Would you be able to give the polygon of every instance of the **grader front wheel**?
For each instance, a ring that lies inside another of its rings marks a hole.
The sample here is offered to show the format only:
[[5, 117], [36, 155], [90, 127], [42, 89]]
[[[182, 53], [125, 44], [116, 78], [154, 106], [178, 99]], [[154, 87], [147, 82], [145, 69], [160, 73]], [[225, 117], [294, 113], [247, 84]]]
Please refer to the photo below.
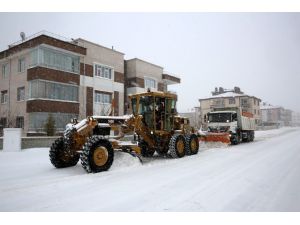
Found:
[[63, 137], [58, 138], [60, 139], [55, 140], [55, 141], [50, 148], [49, 155], [51, 163], [57, 168], [63, 168], [68, 167], [75, 166], [79, 160], [79, 154], [72, 154], [69, 152], [66, 149]]
[[113, 162], [114, 156], [114, 151], [111, 144], [108, 140], [102, 139], [98, 137], [92, 137], [84, 144], [83, 149], [83, 150], [80, 156], [82, 167], [89, 173], [93, 172], [94, 173], [105, 171], [107, 171], [111, 166]]

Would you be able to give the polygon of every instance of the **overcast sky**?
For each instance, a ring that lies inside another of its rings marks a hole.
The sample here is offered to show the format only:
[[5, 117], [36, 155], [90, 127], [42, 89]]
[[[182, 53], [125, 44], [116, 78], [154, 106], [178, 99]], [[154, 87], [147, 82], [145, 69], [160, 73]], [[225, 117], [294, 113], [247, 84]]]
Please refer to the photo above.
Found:
[[170, 89], [177, 92], [179, 97], [178, 108], [181, 113], [187, 111], [195, 106], [199, 106], [198, 98], [208, 97], [215, 87], [232, 88], [237, 85], [247, 94], [255, 96], [274, 105], [278, 105], [300, 112], [300, 13], [150, 13], [146, 14], [142, 13], [0, 13], [0, 50], [6, 49], [7, 45], [19, 40], [19, 34], [22, 30], [28, 36], [40, 31], [45, 30], [70, 38], [76, 38], [81, 37], [108, 47], [114, 46], [116, 50], [125, 53], [125, 59], [137, 57], [161, 66], [168, 72], [180, 75], [182, 82], [178, 85], [171, 85]]

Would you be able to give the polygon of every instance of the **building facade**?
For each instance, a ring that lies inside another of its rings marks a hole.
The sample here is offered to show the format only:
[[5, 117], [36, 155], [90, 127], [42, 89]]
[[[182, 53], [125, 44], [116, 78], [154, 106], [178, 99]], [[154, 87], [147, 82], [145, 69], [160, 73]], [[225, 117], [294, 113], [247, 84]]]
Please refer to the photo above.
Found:
[[300, 126], [300, 113], [298, 112], [292, 112], [292, 126]]
[[133, 58], [135, 59], [125, 60], [125, 102], [125, 113], [129, 112], [129, 103], [128, 96], [139, 93], [145, 92], [150, 89], [152, 91], [163, 91], [168, 92], [168, 85], [176, 84], [180, 84], [180, 77], [164, 72], [163, 67], [154, 64], [137, 58]]
[[0, 66], [1, 70], [0, 83], [0, 130], [6, 127], [18, 127], [23, 128], [23, 135], [38, 135], [45, 134], [45, 124], [51, 116], [55, 122], [56, 132], [62, 132], [71, 118], [82, 119], [90, 115], [122, 115], [128, 111], [127, 95], [142, 92], [149, 88], [160, 91], [167, 90], [167, 85], [180, 82], [179, 78], [164, 73], [162, 67], [153, 64], [139, 59], [124, 60], [124, 53], [100, 45], [80, 38], [69, 40], [47, 32], [41, 32], [11, 45], [5, 50], [0, 53]]
[[2, 70], [0, 86], [1, 95], [0, 112], [0, 117], [3, 127], [19, 127], [24, 129], [24, 133], [29, 135], [42, 132], [46, 121], [50, 114], [54, 119], [58, 129], [62, 129], [61, 124], [65, 124], [71, 118], [79, 115], [79, 108], [80, 64], [81, 60], [86, 54], [86, 49], [77, 45], [44, 34], [40, 34], [29, 39], [15, 44], [4, 51], [0, 52], [0, 65]]
[[123, 115], [124, 111], [124, 53], [119, 52], [91, 42], [83, 39], [78, 39], [74, 41], [80, 46], [86, 48], [87, 53], [81, 63], [79, 95], [80, 106], [80, 117], [84, 118], [89, 115]]
[[261, 116], [260, 105], [261, 99], [256, 97], [245, 94], [241, 91], [239, 87], [235, 87], [232, 89], [227, 90], [221, 87], [216, 89], [212, 93], [212, 95], [206, 98], [199, 99], [200, 105], [200, 117], [201, 123], [204, 127], [207, 125], [206, 120], [206, 114], [211, 111], [223, 108], [234, 108], [238, 107], [242, 109], [243, 112], [247, 112], [252, 114], [255, 119], [257, 125], [261, 123]]
[[276, 127], [285, 126], [294, 126], [295, 122], [296, 121], [294, 116], [292, 115], [295, 115], [293, 111], [288, 109], [284, 109], [283, 107], [279, 106], [275, 106], [265, 103], [264, 102], [261, 106], [262, 118], [262, 125], [265, 126], [278, 126]]
[[189, 112], [187, 112], [179, 113], [180, 116], [189, 118], [190, 124], [192, 126], [198, 130], [199, 128], [200, 130], [201, 124], [201, 114], [200, 107], [195, 107]]

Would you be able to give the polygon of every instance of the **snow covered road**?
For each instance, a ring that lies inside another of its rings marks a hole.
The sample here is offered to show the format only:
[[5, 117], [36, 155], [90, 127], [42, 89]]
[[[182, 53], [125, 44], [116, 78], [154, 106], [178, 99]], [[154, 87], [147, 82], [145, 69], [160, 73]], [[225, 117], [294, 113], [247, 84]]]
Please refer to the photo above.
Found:
[[186, 157], [181, 159], [153, 159], [143, 165], [127, 154], [119, 153], [110, 171], [96, 174], [86, 174], [79, 163], [74, 168], [56, 169], [50, 164], [48, 157], [48, 149], [32, 149], [19, 152], [0, 152], [0, 211], [300, 211], [300, 130], [293, 128], [284, 128], [276, 130], [257, 132], [255, 141], [225, 148], [201, 149], [198, 155]]

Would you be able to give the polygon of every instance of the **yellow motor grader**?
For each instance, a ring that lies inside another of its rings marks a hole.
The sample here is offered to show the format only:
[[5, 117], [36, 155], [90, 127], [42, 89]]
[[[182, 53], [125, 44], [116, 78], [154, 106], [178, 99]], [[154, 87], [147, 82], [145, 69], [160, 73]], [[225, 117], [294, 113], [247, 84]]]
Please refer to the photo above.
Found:
[[[99, 172], [108, 170], [112, 165], [114, 158], [114, 151], [122, 151], [138, 157], [149, 157], [153, 156], [155, 152], [160, 155], [169, 155], [173, 158], [180, 158], [186, 155], [198, 154], [199, 143], [198, 138], [193, 128], [190, 126], [188, 118], [178, 116], [176, 108], [177, 95], [170, 93], [148, 91], [147, 92], [130, 96], [132, 115], [115, 117], [116, 116], [91, 116], [79, 122], [75, 120], [71, 123], [67, 125], [63, 136], [58, 139], [52, 144], [49, 154], [51, 163], [57, 168], [62, 168], [76, 165], [80, 158], [83, 168], [88, 172]], [[134, 141], [121, 141], [125, 134], [133, 134]], [[111, 136], [111, 132], [118, 133], [116, 136]]]

